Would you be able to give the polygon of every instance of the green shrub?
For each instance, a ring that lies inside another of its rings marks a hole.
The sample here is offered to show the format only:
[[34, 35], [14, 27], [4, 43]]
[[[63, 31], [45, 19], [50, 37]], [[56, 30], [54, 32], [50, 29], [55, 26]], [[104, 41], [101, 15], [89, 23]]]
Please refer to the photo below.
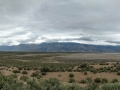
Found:
[[35, 78], [40, 79], [42, 78], [42, 75], [39, 75]]
[[17, 80], [16, 80], [12, 77], [10, 76], [12, 75], [6, 76], [4, 76], [0, 75], [0, 90], [27, 90], [23, 83]]
[[39, 74], [37, 72], [33, 72], [31, 75], [31, 77], [37, 77]]
[[85, 88], [86, 89], [80, 89], [83, 90], [102, 90], [100, 89], [99, 88], [98, 84], [94, 83], [92, 83], [88, 84]]
[[28, 86], [26, 87], [28, 87], [27, 90], [47, 90], [45, 89], [40, 89], [40, 86], [42, 85], [37, 84], [35, 80], [36, 79], [27, 79], [27, 81], [26, 81]]
[[87, 81], [83, 79], [79, 82], [85, 84], [86, 82]]
[[109, 63], [105, 63], [105, 65], [109, 65]]
[[23, 68], [22, 67], [18, 67], [18, 70], [22, 70]]
[[[51, 79], [41, 81], [40, 84], [40, 89], [38, 90], [65, 90], [65, 89], [62, 83], [60, 83], [58, 79], [53, 78], [49, 78]], [[69, 90], [70, 90], [70, 89], [69, 88]]]
[[97, 70], [95, 70], [91, 71], [95, 74], [97, 73]]
[[41, 72], [41, 73], [43, 76], [46, 75], [46, 72]]
[[35, 67], [34, 69], [33, 67], [33, 70], [37, 70], [39, 69]]
[[72, 72], [72, 68], [68, 68], [67, 70], [68, 72]]
[[20, 73], [20, 71], [18, 70], [13, 70], [13, 73]]
[[71, 78], [74, 77], [74, 74], [69, 74], [70, 79]]
[[68, 85], [67, 84], [66, 89], [63, 90], [86, 90], [82, 88], [75, 84], [71, 84], [73, 85]]
[[81, 63], [80, 68], [86, 68], [87, 66], [87, 64], [85, 63], [83, 64], [82, 65]]
[[91, 77], [87, 77], [86, 80], [87, 84], [91, 84], [93, 81]]
[[41, 72], [49, 72], [50, 71], [48, 67], [42, 67], [41, 70]]
[[118, 70], [120, 70], [120, 66], [119, 66], [115, 68]]
[[103, 78], [102, 81], [102, 83], [108, 83], [108, 80], [105, 78]]
[[88, 72], [84, 71], [84, 75], [87, 75], [87, 73]]
[[94, 81], [96, 83], [101, 83], [101, 79], [99, 78], [95, 78]]
[[118, 64], [119, 64], [119, 62], [115, 63]]
[[22, 74], [28, 74], [28, 72], [26, 71], [22, 71]]
[[26, 76], [22, 76], [21, 75], [20, 80], [25, 81], [27, 81], [28, 77]]
[[120, 71], [116, 73], [118, 74], [116, 75], [120, 75]]
[[118, 79], [114, 79], [110, 82], [114, 83], [118, 82]]
[[115, 84], [111, 83], [113, 84], [104, 84], [101, 88], [100, 90], [120, 90], [120, 84], [118, 83], [113, 83]]
[[75, 79], [71, 78], [69, 79], [69, 83], [74, 83], [75, 81]]
[[29, 67], [27, 67], [26, 70], [31, 70], [31, 68]]
[[105, 63], [101, 63], [98, 65], [105, 65]]
[[10, 76], [14, 78], [17, 78], [17, 74], [11, 74]]

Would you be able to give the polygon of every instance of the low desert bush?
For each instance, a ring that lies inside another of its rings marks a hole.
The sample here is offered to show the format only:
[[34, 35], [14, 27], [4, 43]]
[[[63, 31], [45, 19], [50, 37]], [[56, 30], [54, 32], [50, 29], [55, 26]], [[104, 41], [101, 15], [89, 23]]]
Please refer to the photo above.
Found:
[[13, 70], [13, 73], [20, 73], [20, 71], [18, 70]]
[[86, 68], [87, 66], [87, 64], [85, 63], [83, 64], [82, 65], [81, 63], [80, 68]]
[[117, 75], [120, 75], [120, 71], [119, 72], [118, 70]]
[[87, 71], [84, 71], [84, 75], [87, 75]]
[[22, 70], [23, 68], [22, 67], [18, 67], [18, 70]]
[[74, 74], [69, 74], [70, 79], [71, 78], [74, 77]]
[[75, 79], [71, 78], [69, 79], [69, 83], [74, 83], [75, 81]]
[[103, 85], [100, 89], [97, 90], [120, 90], [120, 84], [118, 83], [116, 83], [112, 84], [114, 83], [110, 84], [111, 83]]
[[37, 77], [39, 74], [37, 72], [33, 72], [31, 75], [31, 77]]
[[95, 78], [94, 81], [96, 83], [101, 83], [101, 79], [99, 78]]
[[118, 79], [114, 79], [110, 82], [114, 83], [118, 82]]
[[26, 76], [22, 76], [21, 75], [20, 80], [25, 81], [27, 81], [28, 77]]
[[22, 71], [22, 74], [28, 74], [28, 72], [26, 71]]
[[44, 67], [41, 68], [41, 72], [49, 72], [50, 71], [49, 68], [44, 66]]
[[79, 83], [85, 84], [86, 82], [86, 80], [82, 79]]
[[75, 84], [71, 84], [73, 85], [69, 85], [65, 86], [65, 89], [63, 90], [86, 90], [81, 87]]
[[108, 83], [108, 79], [104, 78], [103, 77], [101, 82], [104, 83]]
[[43, 76], [46, 75], [46, 72], [41, 72], [41, 73]]

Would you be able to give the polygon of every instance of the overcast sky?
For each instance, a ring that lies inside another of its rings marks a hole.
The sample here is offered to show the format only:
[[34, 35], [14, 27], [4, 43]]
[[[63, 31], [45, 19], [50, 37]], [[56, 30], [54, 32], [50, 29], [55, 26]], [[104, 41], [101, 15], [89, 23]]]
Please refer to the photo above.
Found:
[[0, 0], [0, 45], [14, 45], [32, 43], [38, 44], [44, 42], [75, 42], [88, 44], [103, 45], [120, 45], [120, 0]]

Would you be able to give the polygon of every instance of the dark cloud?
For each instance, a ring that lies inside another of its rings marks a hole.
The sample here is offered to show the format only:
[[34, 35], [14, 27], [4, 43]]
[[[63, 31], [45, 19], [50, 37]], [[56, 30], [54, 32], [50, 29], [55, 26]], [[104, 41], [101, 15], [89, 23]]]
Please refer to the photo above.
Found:
[[106, 42], [115, 44], [119, 45], [120, 43], [120, 41], [106, 41]]
[[0, 44], [3, 45], [14, 45], [22, 43], [31, 43], [52, 42], [74, 42], [90, 44], [112, 45], [120, 45], [120, 33], [120, 11], [119, 13], [120, 4], [119, 6], [120, 1], [118, 0], [99, 0], [101, 1], [95, 0], [44, 0], [18, 0], [20, 1], [12, 0], [1, 0], [0, 3]]

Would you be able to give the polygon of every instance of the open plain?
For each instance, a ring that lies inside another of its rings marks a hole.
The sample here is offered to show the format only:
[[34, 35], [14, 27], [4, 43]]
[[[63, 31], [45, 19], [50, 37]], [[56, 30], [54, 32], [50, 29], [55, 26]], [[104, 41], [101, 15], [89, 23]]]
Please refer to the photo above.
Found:
[[[101, 78], [101, 81], [103, 78], [107, 79], [107, 82], [111, 83], [113, 79], [118, 79], [116, 80], [120, 81], [119, 70], [120, 72], [120, 53], [52, 53], [26, 52], [1, 52], [0, 55], [0, 70], [1, 74], [5, 75], [5, 76], [13, 74], [17, 74], [19, 80], [21, 76], [26, 76], [30, 78], [35, 78], [36, 80], [41, 79], [57, 78], [59, 80], [64, 83], [73, 83], [69, 81], [72, 79], [74, 80], [72, 81], [78, 84], [81, 85], [86, 82], [81, 82], [84, 80], [89, 77], [92, 79]], [[75, 75], [72, 77], [68, 76], [71, 74]]]
[[[11, 90], [13, 89], [14, 85], [18, 84], [22, 90], [57, 90], [55, 89], [42, 89], [45, 88], [55, 88], [53, 87], [62, 88], [59, 90], [106, 90], [105, 87], [108, 89], [109, 88], [115, 87], [119, 88], [120, 76], [120, 53], [67, 53], [69, 52], [64, 53], [56, 52], [52, 53], [28, 52], [0, 52], [0, 79], [4, 82], [1, 82], [1, 88], [6, 87], [4, 88], [8, 87], [3, 84], [7, 85], [12, 88]], [[8, 85], [11, 85], [6, 83], [9, 83], [16, 83], [11, 86]], [[110, 89], [108, 90], [112, 90], [114, 89]], [[113, 90], [118, 90], [116, 89], [115, 89]]]

